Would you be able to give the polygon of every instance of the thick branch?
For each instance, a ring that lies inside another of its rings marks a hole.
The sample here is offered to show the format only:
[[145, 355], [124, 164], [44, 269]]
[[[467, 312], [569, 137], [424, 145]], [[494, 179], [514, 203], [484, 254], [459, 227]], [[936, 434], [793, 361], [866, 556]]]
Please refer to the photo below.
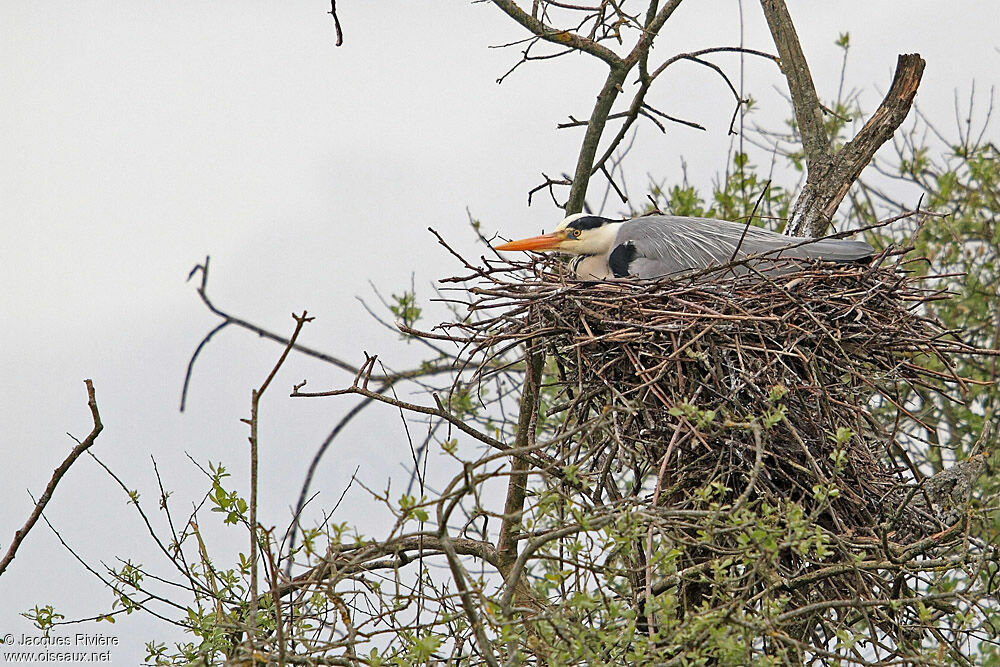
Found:
[[2, 575], [14, 558], [19, 547], [26, 536], [34, 526], [52, 496], [57, 485], [64, 475], [77, 459], [93, 444], [103, 428], [96, 401], [95, 391], [91, 380], [87, 378], [85, 382], [88, 396], [88, 405], [92, 414], [93, 428], [87, 437], [76, 445], [62, 463], [54, 471], [44, 491], [36, 503], [34, 509], [23, 527], [17, 531], [6, 553], [0, 563], [0, 575]]
[[[514, 598], [519, 606], [541, 611], [541, 605], [531, 590], [526, 579], [519, 573], [512, 576], [512, 568], [518, 557], [517, 541], [520, 531], [527, 487], [529, 465], [523, 458], [511, 456], [511, 472], [501, 528], [497, 543], [497, 568], [505, 580], [507, 588], [514, 590]], [[534, 446], [540, 397], [540, 390], [544, 353], [540, 351], [532, 351], [529, 346], [526, 352], [526, 370], [520, 404], [517, 430], [514, 445], [515, 449]], [[511, 609], [508, 605], [502, 610], [506, 618], [511, 618]]]
[[581, 147], [570, 193], [565, 208], [567, 214], [579, 213], [583, 210], [587, 189], [591, 175], [595, 172], [595, 159], [607, 120], [628, 74], [650, 50], [655, 36], [679, 5], [681, 0], [673, 0], [653, 15], [655, 4], [651, 5], [644, 32], [635, 46], [624, 60], [609, 61], [610, 69], [607, 78], [594, 106]]
[[597, 99], [581, 147], [569, 197], [565, 207], [567, 215], [581, 212], [584, 206], [587, 188], [592, 172], [597, 151], [607, 120], [628, 73], [628, 68], [613, 66]]
[[681, 0], [671, 0], [657, 11], [657, 3], [651, 3], [641, 35], [626, 57], [622, 58], [596, 41], [569, 31], [554, 29], [520, 8], [514, 0], [493, 0], [495, 5], [528, 30], [540, 38], [595, 56], [608, 64], [610, 70], [593, 108], [581, 146], [569, 196], [564, 208], [567, 214], [579, 213], [583, 210], [589, 180], [595, 171], [595, 160], [606, 123], [628, 74], [648, 53], [658, 32], [680, 4]]
[[682, 0], [671, 0], [663, 7], [656, 12], [656, 3], [651, 3], [647, 17], [647, 22], [641, 37], [636, 45], [625, 59], [624, 63], [629, 69], [639, 62], [651, 49], [653, 41], [663, 26], [680, 4]]
[[822, 236], [843, 199], [880, 147], [889, 140], [905, 119], [913, 103], [926, 62], [917, 54], [905, 54], [898, 57], [896, 72], [891, 87], [879, 107], [857, 135], [840, 150], [827, 158], [816, 171], [810, 166], [810, 180], [796, 202], [792, 216], [796, 235]]
[[829, 140], [823, 123], [822, 108], [806, 60], [801, 48], [793, 23], [783, 0], [761, 0], [761, 4], [779, 55], [781, 67], [788, 82], [796, 120], [801, 137], [808, 167], [808, 177], [811, 183], [813, 177], [813, 165], [821, 161], [827, 154]]
[[883, 102], [855, 138], [836, 153], [831, 152], [829, 137], [823, 124], [823, 111], [806, 61], [784, 0], [760, 0], [774, 40], [789, 88], [807, 165], [807, 182], [794, 205], [788, 227], [793, 235], [819, 237], [824, 235], [840, 203], [881, 145], [888, 141], [909, 112], [920, 81], [925, 63], [918, 54], [900, 55], [893, 83]]
[[[498, 563], [501, 570], [508, 569], [517, 558], [517, 535], [521, 522], [521, 516], [526, 493], [528, 464], [524, 458], [511, 457], [511, 472], [505, 505], [504, 516], [497, 544]], [[515, 436], [514, 448], [520, 449], [534, 444], [534, 432], [537, 422], [537, 413], [539, 405], [539, 390], [544, 353], [528, 350], [526, 354], [526, 372], [521, 396], [517, 429]]]

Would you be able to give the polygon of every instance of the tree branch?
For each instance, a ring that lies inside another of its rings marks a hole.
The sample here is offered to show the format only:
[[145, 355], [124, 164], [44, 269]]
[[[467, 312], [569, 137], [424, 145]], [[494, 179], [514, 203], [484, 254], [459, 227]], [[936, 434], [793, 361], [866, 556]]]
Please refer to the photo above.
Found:
[[[518, 574], [513, 580], [509, 576], [518, 556], [517, 539], [520, 531], [527, 487], [529, 464], [524, 457], [511, 456], [511, 472], [501, 528], [497, 543], [497, 568], [506, 581], [506, 586], [515, 590], [515, 598], [521, 605], [539, 609], [540, 605], [524, 578]], [[532, 350], [530, 344], [526, 352], [526, 370], [520, 403], [517, 429], [513, 447], [517, 449], [534, 446], [539, 406], [542, 371], [544, 360], [544, 352]], [[506, 617], [510, 617], [511, 608], [507, 607], [502, 610]]]
[[644, 62], [657, 34], [679, 5], [682, 0], [671, 0], [659, 10], [657, 1], [650, 3], [640, 37], [624, 59], [594, 40], [566, 30], [554, 29], [520, 8], [514, 0], [493, 0], [494, 4], [516, 21], [538, 37], [594, 56], [608, 64], [610, 70], [593, 108], [581, 146], [569, 196], [564, 207], [567, 214], [577, 213], [583, 210], [590, 178], [596, 171], [595, 160], [606, 123], [629, 72], [640, 62]]
[[250, 431], [249, 441], [250, 447], [250, 499], [249, 508], [250, 542], [249, 558], [250, 562], [250, 608], [249, 615], [251, 643], [255, 642], [257, 622], [258, 598], [258, 574], [257, 567], [258, 535], [257, 508], [258, 483], [259, 409], [260, 400], [293, 348], [303, 326], [312, 320], [304, 310], [301, 316], [292, 314], [296, 325], [286, 347], [259, 389], [253, 389], [251, 395], [251, 415], [249, 419], [241, 420], [249, 425]]
[[[184, 411], [194, 363], [205, 346], [213, 336], [226, 326], [233, 324], [253, 332], [262, 338], [266, 338], [284, 345], [288, 345], [288, 339], [274, 333], [240, 318], [233, 316], [217, 308], [207, 295], [207, 285], [209, 270], [210, 257], [206, 256], [205, 263], [196, 265], [190, 272], [188, 278], [189, 282], [200, 270], [201, 280], [197, 292], [202, 301], [210, 312], [224, 320], [206, 335], [196, 349], [189, 361], [182, 392], [180, 411]], [[351, 373], [357, 373], [358, 369], [352, 365], [340, 359], [305, 346], [296, 344], [293, 349], [297, 351], [313, 357]]]
[[653, 41], [663, 26], [680, 4], [682, 0], [670, 0], [662, 9], [656, 10], [657, 2], [652, 2], [649, 7], [646, 24], [641, 37], [636, 45], [623, 62], [626, 67], [631, 68], [641, 60], [651, 50]]
[[568, 215], [581, 212], [584, 207], [589, 180], [595, 171], [595, 158], [605, 126], [614, 104], [628, 74], [647, 55], [658, 32], [680, 4], [681, 0], [672, 0], [656, 12], [656, 3], [651, 3], [642, 35], [627, 57], [613, 62], [609, 61], [610, 71], [603, 87], [597, 98], [581, 147], [570, 193], [564, 210]]
[[793, 207], [788, 227], [792, 235], [819, 237], [824, 235], [838, 207], [862, 171], [871, 161], [878, 148], [892, 137], [907, 115], [917, 91], [925, 63], [918, 54], [900, 55], [891, 88], [878, 108], [856, 137], [835, 153], [831, 151], [830, 140], [823, 122], [823, 111], [806, 61], [784, 0], [760, 0], [781, 61], [781, 66], [789, 86], [795, 116], [807, 164], [807, 181]]
[[524, 11], [512, 0], [492, 0], [494, 4], [521, 25], [541, 39], [590, 54], [606, 62], [612, 67], [619, 66], [622, 60], [619, 56], [609, 49], [592, 40], [570, 31], [552, 28]]
[[587, 188], [593, 169], [597, 151], [607, 120], [628, 73], [628, 67], [612, 66], [592, 112], [580, 150], [569, 196], [564, 211], [569, 215], [583, 211]]
[[[408, 535], [382, 542], [373, 542], [356, 545], [343, 544], [331, 546], [331, 553], [324, 562], [315, 566], [286, 583], [280, 585], [277, 594], [279, 598], [334, 576], [341, 580], [357, 573], [374, 570], [373, 561], [393, 554], [397, 560], [377, 564], [389, 568], [401, 567], [412, 562], [418, 562], [414, 556], [407, 555], [408, 551], [426, 556], [446, 553], [438, 535], [422, 533], [418, 535]], [[478, 558], [496, 568], [496, 552], [491, 543], [467, 538], [447, 537], [454, 554]]]
[[761, 4], [780, 59], [780, 65], [788, 83], [797, 125], [800, 133], [808, 167], [808, 179], [814, 178], [813, 165], [826, 157], [829, 144], [829, 140], [823, 123], [822, 108], [805, 57], [803, 53], [791, 18], [783, 0], [761, 0]]
[[[498, 563], [503, 567], [509, 568], [517, 556], [517, 533], [520, 525], [526, 491], [528, 463], [525, 459], [512, 457], [509, 484], [505, 505], [503, 522], [497, 544]], [[545, 354], [528, 349], [526, 353], [526, 365], [528, 370], [525, 374], [519, 409], [518, 423], [513, 447], [519, 449], [534, 444], [534, 429], [536, 428], [542, 365]]]
[[528, 463], [560, 479], [564, 476], [556, 460], [544, 452], [519, 450], [470, 426], [459, 416], [446, 409], [437, 395], [433, 394], [437, 407], [434, 408], [402, 401], [355, 384], [347, 388], [323, 392], [300, 393], [298, 386], [293, 389], [291, 397], [312, 397], [335, 396], [347, 394], [355, 394], [411, 412], [433, 416], [443, 419], [464, 433], [500, 452], [523, 458]]
[[814, 174], [795, 203], [792, 215], [795, 235], [822, 236], [843, 199], [866, 166], [870, 163], [876, 151], [893, 136], [909, 112], [923, 73], [925, 62], [918, 54], [899, 54], [893, 82], [883, 101], [858, 134], [840, 150], [824, 159], [816, 170], [810, 165], [810, 175]]
[[17, 531], [6, 553], [0, 563], [0, 577], [14, 558], [19, 547], [26, 536], [34, 526], [52, 496], [57, 485], [64, 475], [73, 464], [94, 442], [103, 429], [96, 400], [95, 392], [92, 380], [88, 379], [85, 381], [88, 397], [88, 405], [90, 409], [93, 421], [93, 428], [86, 438], [78, 443], [64, 460], [54, 471], [44, 491], [36, 503], [34, 509], [23, 527]]

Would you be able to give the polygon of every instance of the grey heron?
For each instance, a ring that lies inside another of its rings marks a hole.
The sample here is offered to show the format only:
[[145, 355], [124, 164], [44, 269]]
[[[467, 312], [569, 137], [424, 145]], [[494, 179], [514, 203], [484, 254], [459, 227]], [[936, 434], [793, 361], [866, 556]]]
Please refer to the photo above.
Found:
[[[604, 280], [616, 277], [654, 278], [685, 273], [749, 258], [756, 264], [763, 262], [773, 265], [779, 262], [787, 268], [789, 261], [815, 259], [845, 263], [867, 259], [874, 254], [874, 249], [864, 241], [789, 237], [754, 226], [722, 220], [692, 217], [653, 215], [621, 221], [585, 214], [575, 214], [566, 218], [550, 233], [506, 243], [495, 247], [498, 251], [549, 250], [577, 255], [570, 264], [577, 277], [584, 280]], [[745, 265], [734, 267], [736, 273], [748, 273]]]

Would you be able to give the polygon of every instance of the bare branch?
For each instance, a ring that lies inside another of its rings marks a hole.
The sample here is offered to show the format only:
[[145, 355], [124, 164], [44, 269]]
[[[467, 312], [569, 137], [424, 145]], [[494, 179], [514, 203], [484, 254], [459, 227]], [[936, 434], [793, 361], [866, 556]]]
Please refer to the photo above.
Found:
[[343, 45], [343, 34], [341, 25], [337, 11], [336, 0], [331, 0], [331, 9], [328, 13], [332, 16], [336, 33], [336, 41], [335, 45], [338, 47]]
[[792, 98], [794, 112], [812, 178], [812, 165], [819, 162], [826, 156], [829, 140], [823, 122], [821, 105], [804, 55], [784, 0], [761, 0], [761, 4], [779, 55], [781, 68], [785, 75]]
[[69, 469], [84, 452], [92, 446], [103, 428], [96, 400], [95, 391], [92, 381], [88, 378], [85, 382], [88, 396], [88, 405], [92, 414], [93, 427], [90, 433], [74, 447], [64, 460], [54, 471], [45, 489], [37, 501], [31, 514], [21, 529], [16, 531], [6, 553], [0, 563], [0, 577], [15, 557], [18, 549], [41, 515], [52, 496], [58, 483]]
[[892, 85], [879, 107], [856, 136], [841, 149], [825, 158], [817, 165], [809, 165], [810, 177], [793, 210], [792, 218], [795, 235], [822, 236], [847, 193], [882, 145], [890, 139], [909, 113], [926, 63], [918, 54], [899, 55]]
[[[497, 543], [497, 566], [506, 579], [510, 573], [510, 569], [517, 558], [517, 535], [520, 529], [527, 484], [529, 466], [526, 460], [516, 457], [511, 457], [511, 472], [504, 511], [504, 517]], [[532, 350], [530, 344], [525, 353], [528, 370], [525, 374], [514, 444], [515, 449], [534, 446], [540, 396], [541, 373], [544, 362], [544, 352]], [[516, 587], [516, 583], [508, 579], [507, 585]]]
[[[196, 273], [201, 272], [201, 279], [197, 292], [202, 301], [209, 310], [224, 321], [208, 333], [198, 345], [189, 362], [182, 391], [181, 406], [180, 411], [184, 410], [194, 362], [212, 337], [227, 325], [233, 324], [253, 332], [260, 336], [284, 345], [288, 345], [288, 339], [274, 333], [259, 326], [225, 312], [216, 307], [207, 295], [207, 284], [209, 272], [210, 257], [206, 257], [205, 262], [194, 267], [189, 273], [188, 280], [194, 277]], [[335, 366], [351, 373], [356, 373], [358, 368], [338, 358], [302, 345], [295, 345], [292, 349]]]
[[538, 37], [544, 40], [590, 54], [606, 62], [613, 67], [621, 65], [621, 58], [611, 50], [590, 39], [569, 31], [552, 28], [520, 8], [514, 0], [492, 0], [495, 5], [513, 19]]
[[795, 116], [807, 163], [807, 181], [793, 207], [789, 228], [792, 235], [822, 237], [844, 197], [882, 144], [889, 140], [908, 114], [917, 90], [925, 64], [918, 54], [900, 55], [892, 85], [881, 105], [854, 139], [836, 153], [831, 152], [830, 140], [823, 122], [824, 108], [820, 102], [794, 27], [783, 0], [760, 0], [781, 60], [781, 65], [788, 84]]
[[599, 94], [590, 118], [580, 151], [570, 193], [564, 209], [568, 215], [583, 211], [587, 187], [593, 171], [596, 154], [608, 117], [621, 90], [629, 70], [623, 66], [617, 65], [612, 67]]
[[250, 568], [250, 642], [254, 641], [257, 619], [258, 597], [258, 586], [257, 557], [259, 536], [257, 519], [259, 422], [259, 404], [261, 398], [292, 350], [303, 326], [312, 320], [304, 310], [301, 316], [293, 314], [296, 326], [284, 350], [260, 388], [252, 390], [251, 403], [251, 414], [249, 420], [242, 420], [250, 426], [250, 500], [249, 504], [250, 548], [249, 554]]

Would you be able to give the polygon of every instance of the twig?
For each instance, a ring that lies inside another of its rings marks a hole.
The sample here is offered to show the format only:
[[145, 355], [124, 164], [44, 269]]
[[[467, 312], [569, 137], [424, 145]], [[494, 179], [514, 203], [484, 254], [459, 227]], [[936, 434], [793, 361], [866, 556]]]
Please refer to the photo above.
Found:
[[[207, 291], [210, 257], [206, 256], [205, 262], [194, 267], [189, 273], [188, 280], [194, 277], [197, 273], [201, 272], [201, 280], [197, 292], [202, 301], [210, 311], [224, 321], [212, 329], [199, 344], [189, 361], [182, 390], [181, 405], [181, 412], [185, 407], [187, 394], [195, 361], [205, 346], [215, 334], [230, 324], [239, 326], [252, 332], [263, 338], [271, 340], [287, 346], [289, 341], [285, 338], [254, 324], [225, 312], [216, 307], [209, 297]], [[330, 364], [351, 373], [356, 373], [358, 368], [338, 358], [308, 347], [300, 345], [294, 345], [294, 350]]]
[[258, 539], [257, 505], [258, 477], [258, 449], [259, 401], [283, 364], [291, 350], [295, 347], [295, 343], [304, 325], [312, 320], [304, 310], [302, 315], [293, 315], [296, 326], [283, 352], [260, 387], [252, 390], [251, 401], [251, 414], [249, 419], [240, 420], [250, 426], [250, 499], [249, 508], [250, 542], [249, 558], [250, 562], [250, 601], [249, 617], [250, 634], [249, 639], [251, 651], [256, 645], [257, 612], [258, 606], [258, 568], [257, 563]]
[[341, 24], [338, 16], [336, 4], [336, 0], [331, 0], [331, 9], [329, 12], [333, 19], [336, 33], [336, 41], [335, 45], [338, 47], [342, 46], [343, 42], [343, 34]]
[[52, 496], [58, 483], [69, 469], [84, 452], [93, 445], [96, 439], [103, 429], [92, 380], [86, 378], [85, 382], [88, 398], [88, 402], [93, 422], [93, 427], [90, 433], [81, 441], [75, 439], [77, 444], [58, 467], [54, 471], [45, 489], [35, 504], [34, 508], [24, 525], [15, 532], [13, 539], [0, 563], [0, 577], [4, 573], [16, 555], [18, 549], [41, 515]]

